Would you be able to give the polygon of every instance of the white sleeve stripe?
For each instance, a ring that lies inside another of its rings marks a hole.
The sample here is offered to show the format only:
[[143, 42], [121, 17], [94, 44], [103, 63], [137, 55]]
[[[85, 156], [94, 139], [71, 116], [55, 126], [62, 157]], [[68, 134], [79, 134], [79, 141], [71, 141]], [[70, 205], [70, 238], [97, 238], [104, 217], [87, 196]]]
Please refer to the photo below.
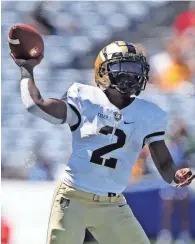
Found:
[[[142, 148], [145, 147], [143, 146], [149, 142], [151, 143], [152, 142], [152, 138], [158, 138], [156, 137], [164, 138], [165, 132], [163, 131], [159, 131], [161, 132], [156, 132], [148, 135], [144, 138]], [[154, 139], [153, 141], [155, 141]]]
[[148, 145], [153, 142], [158, 141], [164, 140], [166, 138], [163, 136], [155, 136], [153, 137], [148, 138], [145, 140], [145, 144], [149, 144]]
[[48, 114], [39, 108], [34, 102], [29, 92], [28, 85], [28, 78], [26, 78], [21, 80], [20, 89], [21, 87], [21, 95], [22, 101], [27, 110], [34, 115], [47, 121], [53, 124], [61, 124], [63, 120], [61, 119], [56, 118]]

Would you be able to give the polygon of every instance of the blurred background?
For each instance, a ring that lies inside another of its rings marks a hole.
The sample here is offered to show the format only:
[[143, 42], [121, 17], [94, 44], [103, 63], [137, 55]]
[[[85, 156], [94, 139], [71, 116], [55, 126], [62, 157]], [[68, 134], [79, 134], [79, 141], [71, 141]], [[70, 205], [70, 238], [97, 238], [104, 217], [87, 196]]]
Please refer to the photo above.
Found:
[[[1, 84], [2, 106], [2, 162], [1, 166], [2, 178], [2, 233], [1, 244], [40, 244], [45, 243], [50, 206], [53, 192], [56, 182], [61, 176], [71, 153], [71, 134], [67, 125], [57, 126], [51, 125], [34, 117], [26, 112], [20, 98], [20, 71], [9, 56], [8, 39], [8, 30], [16, 23], [24, 23], [33, 26], [42, 34], [45, 45], [45, 56], [43, 61], [35, 70], [35, 81], [43, 96], [60, 98], [72, 83], [77, 82], [94, 85], [93, 66], [95, 58], [104, 45], [116, 40], [125, 40], [135, 43], [142, 43], [145, 47], [147, 56], [151, 66], [150, 79], [146, 89], [140, 96], [154, 102], [168, 112], [169, 120], [167, 131], [167, 143], [178, 167], [184, 167], [188, 164], [195, 169], [195, 43], [195, 1], [158, 1], [139, 1], [119, 2], [111, 1], [77, 2], [65, 1], [61, 2], [53, 1], [2, 1], [1, 12], [2, 24], [1, 28], [2, 40], [1, 58], [2, 62]], [[129, 180], [129, 185], [124, 194], [134, 213], [153, 242], [160, 244], [183, 244], [194, 243], [195, 235], [195, 182], [188, 188], [177, 190], [164, 183], [154, 166], [147, 147], [145, 147], [135, 165], [132, 176]], [[87, 233], [85, 242], [92, 241], [92, 237]]]

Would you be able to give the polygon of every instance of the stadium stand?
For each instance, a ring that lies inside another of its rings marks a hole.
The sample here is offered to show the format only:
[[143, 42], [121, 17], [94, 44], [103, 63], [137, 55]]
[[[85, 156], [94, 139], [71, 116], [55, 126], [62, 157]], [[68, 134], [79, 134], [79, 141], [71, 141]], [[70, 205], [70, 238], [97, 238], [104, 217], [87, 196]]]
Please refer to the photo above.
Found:
[[[41, 6], [36, 2], [4, 1], [2, 3], [2, 153], [6, 160], [6, 164], [13, 165], [23, 164], [23, 155], [31, 150], [36, 142], [41, 137], [43, 140], [43, 150], [45, 154], [54, 159], [56, 163], [62, 164], [69, 154], [71, 150], [71, 146], [68, 129], [65, 124], [63, 129], [48, 124], [33, 117], [26, 112], [21, 101], [19, 87], [20, 72], [13, 62], [9, 55], [7, 36], [9, 28], [16, 23], [31, 23], [32, 19], [38, 23], [37, 27], [43, 25], [47, 22], [53, 25], [53, 31], [55, 28], [55, 35], [44, 35], [45, 49], [45, 57], [40, 66], [36, 68], [35, 73], [36, 82], [43, 96], [60, 98], [73, 82], [93, 83], [93, 61], [99, 50], [103, 46], [113, 40], [120, 39], [127, 39], [136, 42], [141, 40], [145, 44], [149, 55], [151, 55], [157, 51], [162, 42], [160, 33], [169, 25], [178, 12], [188, 7], [188, 3], [178, 2], [177, 6], [168, 1], [134, 2], [43, 2]], [[151, 99], [159, 101], [167, 106], [167, 97], [151, 86], [148, 91], [145, 92], [145, 96]], [[187, 106], [190, 109], [194, 103], [194, 98], [187, 98], [188, 105], [181, 103], [185, 109], [185, 115]], [[156, 91], [156, 96], [150, 97], [149, 93], [152, 89]], [[55, 148], [49, 149], [52, 140], [56, 141]], [[68, 142], [69, 150], [66, 146]], [[171, 17], [167, 14], [172, 13]], [[44, 17], [44, 21], [40, 17]]]

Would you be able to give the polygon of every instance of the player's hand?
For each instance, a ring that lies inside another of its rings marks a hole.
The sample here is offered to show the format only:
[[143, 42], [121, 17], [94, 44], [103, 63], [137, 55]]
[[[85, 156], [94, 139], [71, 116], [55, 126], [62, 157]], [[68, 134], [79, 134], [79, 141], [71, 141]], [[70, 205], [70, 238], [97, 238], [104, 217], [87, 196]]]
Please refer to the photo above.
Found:
[[28, 67], [33, 69], [36, 66], [41, 62], [44, 56], [44, 53], [41, 54], [38, 58], [34, 59], [24, 60], [26, 59], [19, 59], [15, 58], [13, 54], [11, 52], [10, 55], [16, 64], [20, 67]]
[[175, 187], [178, 188], [183, 187], [188, 185], [193, 181], [191, 180], [195, 179], [195, 175], [192, 172], [190, 168], [182, 168], [184, 169], [177, 170], [175, 176], [176, 180], [178, 180], [179, 181]]

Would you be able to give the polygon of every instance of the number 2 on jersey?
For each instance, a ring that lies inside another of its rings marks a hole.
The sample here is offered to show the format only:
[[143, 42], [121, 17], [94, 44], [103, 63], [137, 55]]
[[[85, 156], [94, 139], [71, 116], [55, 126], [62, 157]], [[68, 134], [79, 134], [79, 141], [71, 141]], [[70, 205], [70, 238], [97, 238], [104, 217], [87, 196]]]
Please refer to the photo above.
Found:
[[[122, 130], [118, 129], [116, 129], [114, 135], [117, 136], [117, 142], [115, 143], [110, 144], [100, 148], [94, 151], [93, 152], [91, 157], [90, 162], [97, 164], [102, 165], [104, 161], [104, 159], [102, 156], [115, 150], [123, 147], [125, 143], [126, 136], [124, 132]], [[104, 166], [111, 168], [116, 168], [117, 160], [116, 158], [110, 158], [105, 160]], [[106, 126], [102, 128], [101, 129], [99, 133], [100, 133], [104, 135], [112, 134], [114, 128], [110, 126]]]

